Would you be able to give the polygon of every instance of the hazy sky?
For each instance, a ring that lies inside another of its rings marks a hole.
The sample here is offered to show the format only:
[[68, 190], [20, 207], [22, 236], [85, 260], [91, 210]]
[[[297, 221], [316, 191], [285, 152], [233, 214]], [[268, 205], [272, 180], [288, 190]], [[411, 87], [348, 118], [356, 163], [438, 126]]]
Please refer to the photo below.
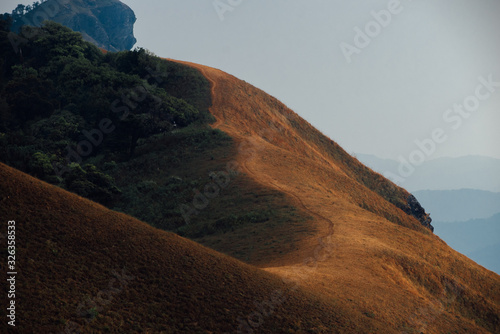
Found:
[[[383, 0], [306, 0], [124, 0], [136, 13], [135, 35], [139, 46], [145, 47], [160, 56], [191, 61], [219, 68], [257, 86], [279, 99], [350, 152], [368, 153], [387, 158], [408, 157], [416, 150], [421, 150], [414, 141], [432, 138], [433, 131], [439, 134], [435, 152], [429, 151], [428, 159], [444, 156], [483, 155], [500, 158], [500, 1], [494, 0]], [[2, 12], [12, 10], [19, 1], [3, 0], [0, 8]], [[461, 109], [452, 107], [466, 103], [468, 107]], [[214, 3], [219, 3], [219, 13], [215, 10]]]

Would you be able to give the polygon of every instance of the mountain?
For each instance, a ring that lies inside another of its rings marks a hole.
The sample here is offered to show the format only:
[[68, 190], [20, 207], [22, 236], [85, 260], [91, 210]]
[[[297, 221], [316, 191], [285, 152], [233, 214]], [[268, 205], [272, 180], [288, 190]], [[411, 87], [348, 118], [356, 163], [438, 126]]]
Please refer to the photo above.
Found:
[[57, 22], [77, 32], [80, 32], [85, 40], [109, 51], [116, 51], [129, 50], [135, 45], [136, 41], [133, 32], [133, 26], [136, 20], [133, 10], [123, 3], [117, 0], [102, 0], [98, 1], [92, 0], [48, 0], [34, 7], [29, 6], [28, 11], [21, 10], [17, 16], [13, 16], [15, 20], [12, 26], [12, 31], [18, 31], [22, 25], [40, 26], [43, 20], [49, 20]]
[[465, 221], [473, 219], [481, 219], [488, 218], [500, 212], [500, 193], [495, 193], [486, 191], [470, 189], [462, 189], [458, 190], [429, 190], [415, 191], [414, 194], [426, 209], [431, 213], [434, 220], [441, 222], [456, 222]]
[[[297, 250], [284, 256], [280, 265], [259, 264], [268, 271], [284, 277], [294, 277], [301, 280], [304, 286], [319, 295], [356, 305], [365, 314], [387, 324], [386, 332], [416, 330], [430, 332], [444, 332], [456, 330], [460, 332], [498, 331], [498, 326], [466, 329], [460, 325], [470, 326], [472, 319], [465, 320], [466, 314], [465, 308], [482, 319], [488, 314], [497, 319], [500, 295], [497, 289], [499, 277], [454, 251], [427, 230], [418, 228], [410, 215], [400, 221], [394, 218], [403, 212], [395, 206], [386, 203], [398, 202], [398, 188], [390, 187], [394, 192], [382, 192], [387, 181], [363, 166], [334, 143], [281, 103], [258, 89], [219, 70], [195, 64], [185, 63], [198, 69], [211, 83], [213, 100], [210, 110], [217, 120], [212, 126], [226, 132], [239, 146], [239, 154], [234, 157], [243, 173], [267, 187], [276, 189], [286, 194], [298, 209], [306, 210], [313, 219], [309, 224], [316, 232], [300, 241]], [[333, 243], [332, 256], [322, 261], [315, 261], [309, 257], [316, 251], [319, 259], [324, 259], [316, 247], [321, 244], [317, 237], [329, 236]], [[310, 273], [304, 273], [296, 268], [302, 258], [311, 265]], [[495, 291], [484, 290], [472, 282], [475, 275]], [[485, 308], [477, 304], [485, 295], [493, 298]], [[409, 196], [401, 193], [402, 200]], [[483, 322], [477, 318], [476, 324]]]
[[498, 255], [500, 252], [500, 213], [486, 219], [474, 219], [462, 222], [434, 222], [437, 234], [452, 247], [485, 267], [500, 274], [500, 259]]
[[[500, 277], [459, 253], [433, 234], [430, 217], [414, 196], [359, 162], [278, 100], [247, 83], [217, 69], [180, 61], [158, 59], [141, 50], [103, 54], [95, 47], [82, 42], [70, 30], [50, 22], [41, 29], [48, 33], [30, 41], [28, 36], [22, 59], [9, 48], [0, 48], [4, 56], [2, 79], [0, 159], [54, 184], [48, 184], [0, 164], [0, 209], [2, 230], [7, 232], [8, 221], [16, 220], [18, 312], [19, 327], [27, 332], [69, 332], [266, 333], [498, 333], [500, 329]], [[123, 213], [128, 213], [149, 223], [143, 223]]]
[[456, 190], [464, 188], [469, 189], [475, 189], [494, 192], [500, 192], [500, 179], [498, 175], [500, 168], [500, 159], [478, 156], [469, 156], [454, 158], [439, 158], [426, 161], [421, 166], [414, 166], [407, 161], [399, 161], [388, 159], [382, 159], [372, 155], [360, 154], [356, 154], [357, 158], [371, 168], [379, 172], [388, 177], [399, 185], [413, 192], [420, 190]]

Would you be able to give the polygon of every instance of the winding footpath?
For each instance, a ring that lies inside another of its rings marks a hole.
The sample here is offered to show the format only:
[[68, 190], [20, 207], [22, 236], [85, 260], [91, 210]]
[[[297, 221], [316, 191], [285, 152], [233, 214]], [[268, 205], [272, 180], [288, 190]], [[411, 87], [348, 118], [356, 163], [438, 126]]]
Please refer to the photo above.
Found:
[[[272, 187], [287, 195], [291, 198], [305, 211], [318, 220], [326, 222], [327, 226], [327, 234], [323, 237], [318, 238], [321, 240], [328, 240], [333, 235], [335, 226], [332, 220], [308, 208], [304, 203], [303, 199], [297, 194], [285, 188], [273, 180], [269, 180], [269, 176], [263, 177], [248, 167], [248, 159], [243, 157], [240, 164], [244, 172], [253, 178], [257, 182], [267, 187], [271, 186]], [[205, 66], [189, 62], [175, 60], [169, 59], [169, 60], [184, 64], [199, 70], [204, 77], [209, 81], [211, 86], [212, 104], [209, 110], [216, 120], [216, 122], [210, 125], [214, 128], [221, 129], [222, 125], [225, 121], [224, 112], [225, 107], [223, 99], [221, 97], [223, 92], [218, 92], [218, 85], [217, 81], [221, 75], [225, 75], [221, 71]], [[235, 131], [231, 131], [230, 135], [243, 143], [246, 139]], [[221, 113], [224, 117], [220, 117]]]

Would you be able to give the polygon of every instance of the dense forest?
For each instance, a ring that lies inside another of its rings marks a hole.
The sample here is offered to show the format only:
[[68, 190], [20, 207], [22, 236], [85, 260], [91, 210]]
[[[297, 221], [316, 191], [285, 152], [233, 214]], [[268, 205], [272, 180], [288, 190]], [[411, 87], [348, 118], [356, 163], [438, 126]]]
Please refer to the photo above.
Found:
[[201, 126], [209, 121], [210, 90], [207, 80], [193, 69], [160, 59], [141, 48], [126, 52], [108, 53], [83, 40], [80, 34], [53, 22], [47, 22], [40, 28], [24, 26], [19, 35], [9, 31], [10, 17], [4, 15], [1, 20], [0, 47], [0, 156], [1, 161], [51, 183], [58, 185], [104, 204], [110, 204], [120, 192], [113, 179], [105, 170], [116, 163], [130, 161], [141, 140], [170, 133], [194, 124]]

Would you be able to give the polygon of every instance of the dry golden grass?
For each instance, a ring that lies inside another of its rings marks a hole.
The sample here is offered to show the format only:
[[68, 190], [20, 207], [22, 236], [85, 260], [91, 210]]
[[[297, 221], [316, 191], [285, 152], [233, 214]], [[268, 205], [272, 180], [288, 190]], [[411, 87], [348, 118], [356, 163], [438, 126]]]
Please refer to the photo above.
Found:
[[[393, 185], [378, 174], [363, 166], [334, 143], [274, 98], [246, 83], [219, 70], [196, 64], [183, 62], [200, 70], [212, 84], [213, 104], [210, 112], [218, 119], [214, 126], [227, 133], [242, 145], [238, 160], [249, 176], [262, 185], [285, 192], [296, 206], [308, 212], [315, 218], [310, 230], [318, 234], [314, 237], [308, 236], [295, 252], [277, 260], [275, 254], [269, 260], [268, 271], [286, 277], [299, 274], [301, 285], [313, 293], [327, 299], [337, 300], [345, 305], [354, 305], [361, 313], [365, 313], [394, 330], [419, 333], [500, 333], [500, 277], [453, 250], [413, 218], [396, 206], [406, 200], [408, 192]], [[311, 257], [320, 237], [330, 235], [333, 223], [333, 234], [330, 239], [333, 249], [332, 256], [318, 265], [306, 275], [300, 273], [301, 261]]]
[[[17, 333], [236, 333], [241, 323], [259, 309], [255, 304], [272, 303], [263, 311], [252, 318], [255, 331], [261, 333], [323, 333], [380, 332], [383, 328], [375, 320], [361, 316], [353, 307], [339, 305], [331, 300], [324, 300], [305, 290], [284, 282], [276, 276], [168, 232], [159, 230], [125, 215], [111, 211], [99, 205], [36, 179], [0, 163], [0, 216], [16, 222], [18, 275], [17, 280]], [[2, 230], [7, 230], [5, 220], [1, 224]], [[0, 270], [7, 271], [2, 260]]]

